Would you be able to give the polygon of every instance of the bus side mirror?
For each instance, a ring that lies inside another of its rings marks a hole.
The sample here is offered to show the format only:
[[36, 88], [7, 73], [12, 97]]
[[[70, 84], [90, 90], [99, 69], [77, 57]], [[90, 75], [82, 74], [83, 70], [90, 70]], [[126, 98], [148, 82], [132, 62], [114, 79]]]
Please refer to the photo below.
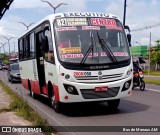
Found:
[[128, 41], [130, 47], [131, 45], [131, 37], [130, 30], [129, 26], [125, 25], [124, 28], [124, 29], [128, 30], [129, 34], [127, 34], [127, 37]]
[[46, 31], [50, 31], [50, 27], [49, 26], [45, 26], [43, 30], [43, 50], [44, 52], [48, 52], [49, 50], [49, 45], [47, 36], [45, 35]]
[[131, 45], [131, 34], [127, 34], [127, 37], [128, 41], [130, 47]]
[[130, 34], [130, 30], [129, 26], [125, 25], [124, 28], [125, 30], [126, 28], [129, 32]]

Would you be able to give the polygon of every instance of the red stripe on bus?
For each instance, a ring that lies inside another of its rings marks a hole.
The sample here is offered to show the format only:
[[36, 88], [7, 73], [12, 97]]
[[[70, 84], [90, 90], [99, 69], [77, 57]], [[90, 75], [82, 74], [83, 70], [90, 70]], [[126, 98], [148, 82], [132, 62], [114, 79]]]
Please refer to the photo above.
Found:
[[22, 84], [24, 88], [28, 90], [29, 89], [28, 86], [28, 80], [26, 79], [22, 79], [21, 77]]
[[40, 90], [39, 81], [36, 81], [30, 80], [31, 86], [32, 91], [37, 94], [41, 94]]
[[58, 102], [60, 101], [59, 96], [59, 90], [57, 85], [53, 84], [54, 93], [55, 97], [55, 101]]

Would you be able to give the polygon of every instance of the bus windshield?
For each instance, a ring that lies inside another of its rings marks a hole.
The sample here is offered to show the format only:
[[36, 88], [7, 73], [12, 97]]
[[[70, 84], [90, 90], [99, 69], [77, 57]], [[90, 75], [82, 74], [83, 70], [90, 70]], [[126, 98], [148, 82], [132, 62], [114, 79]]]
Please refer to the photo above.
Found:
[[129, 49], [125, 34], [121, 24], [119, 20], [115, 19], [97, 18], [61, 18], [55, 20], [55, 28], [56, 44], [58, 55], [59, 60], [66, 63], [70, 63], [89, 64], [89, 65], [94, 64], [103, 64], [119, 62], [130, 59], [130, 56]]

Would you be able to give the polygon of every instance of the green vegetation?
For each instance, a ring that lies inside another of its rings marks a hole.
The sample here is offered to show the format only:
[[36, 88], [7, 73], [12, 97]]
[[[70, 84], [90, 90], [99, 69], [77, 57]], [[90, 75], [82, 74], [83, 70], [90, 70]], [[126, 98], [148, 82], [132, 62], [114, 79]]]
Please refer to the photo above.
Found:
[[0, 108], [0, 113], [6, 112], [10, 112], [12, 110], [9, 108], [2, 108], [1, 110]]
[[144, 78], [145, 83], [153, 84], [160, 85], [160, 81], [159, 80], [155, 80], [147, 78]]
[[156, 40], [158, 41], [154, 41], [156, 42], [156, 45], [153, 49], [152, 47], [151, 54], [151, 63], [155, 65], [155, 70], [159, 69], [158, 68], [158, 64], [160, 64], [160, 40]]
[[[4, 92], [5, 92], [9, 95], [11, 99], [11, 103], [8, 109], [5, 108], [0, 110], [0, 114], [2, 112], [12, 111], [16, 112], [17, 115], [20, 116], [29, 121], [35, 126], [46, 126], [46, 129], [48, 125], [49, 127], [49, 125], [46, 120], [39, 116], [39, 114], [32, 109], [27, 103], [27, 102], [22, 99], [21, 97], [16, 94], [6, 85], [0, 80], [0, 86]], [[45, 133], [46, 135], [51, 134], [49, 133]]]
[[6, 54], [0, 54], [0, 58], [2, 58], [3, 65], [4, 64], [9, 64], [9, 56]]
[[[151, 76], [160, 76], [160, 71], [157, 71], [151, 70], [150, 73]], [[144, 75], [148, 75], [148, 70], [144, 70]]]

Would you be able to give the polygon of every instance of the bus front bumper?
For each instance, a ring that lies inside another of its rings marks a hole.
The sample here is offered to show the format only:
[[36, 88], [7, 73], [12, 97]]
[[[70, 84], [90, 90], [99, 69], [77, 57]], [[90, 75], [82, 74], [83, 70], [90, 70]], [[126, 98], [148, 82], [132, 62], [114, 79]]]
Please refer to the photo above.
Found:
[[[58, 90], [59, 88], [59, 96], [60, 102], [66, 103], [83, 102], [101, 101], [103, 101], [115, 99], [119, 99], [125, 97], [127, 97], [131, 95], [132, 87], [132, 76], [129, 77], [118, 81], [117, 81], [105, 83], [84, 83], [70, 82], [66, 80], [63, 80], [59, 81]], [[63, 85], [73, 86], [77, 91], [77, 93], [71, 94], [66, 90], [67, 88]], [[125, 90], [123, 89], [124, 87], [125, 82], [127, 82], [129, 81], [131, 82], [129, 88]]]

